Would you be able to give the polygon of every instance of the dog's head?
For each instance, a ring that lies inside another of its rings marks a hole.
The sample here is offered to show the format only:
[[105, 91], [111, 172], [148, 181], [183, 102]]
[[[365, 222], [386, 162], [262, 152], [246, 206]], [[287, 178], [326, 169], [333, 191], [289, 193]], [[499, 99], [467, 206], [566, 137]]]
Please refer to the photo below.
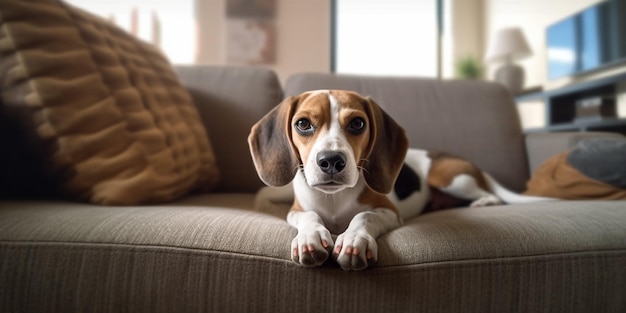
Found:
[[281, 186], [290, 182], [298, 170], [302, 170], [307, 183], [311, 187], [327, 193], [334, 193], [356, 185], [361, 173], [370, 189], [380, 193], [389, 193], [401, 167], [408, 147], [408, 141], [403, 129], [371, 99], [349, 91], [325, 90], [307, 92], [295, 97], [288, 97], [253, 126], [248, 141], [255, 166], [262, 181], [271, 186]]

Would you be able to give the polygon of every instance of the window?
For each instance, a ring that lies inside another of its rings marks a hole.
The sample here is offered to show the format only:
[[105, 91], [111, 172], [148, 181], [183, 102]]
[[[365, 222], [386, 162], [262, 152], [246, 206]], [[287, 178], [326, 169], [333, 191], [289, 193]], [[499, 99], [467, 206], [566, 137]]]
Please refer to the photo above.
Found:
[[332, 29], [333, 33], [332, 52], [332, 70], [337, 73], [357, 74], [435, 77], [439, 76], [438, 37], [440, 31], [438, 27], [438, 14], [442, 0], [333, 0], [332, 5]]
[[65, 0], [69, 3], [112, 21], [120, 27], [134, 34], [141, 39], [159, 46], [172, 62], [176, 64], [186, 64], [193, 63], [195, 59], [195, 28], [194, 1], [189, 0], [167, 1], [141, 0]]

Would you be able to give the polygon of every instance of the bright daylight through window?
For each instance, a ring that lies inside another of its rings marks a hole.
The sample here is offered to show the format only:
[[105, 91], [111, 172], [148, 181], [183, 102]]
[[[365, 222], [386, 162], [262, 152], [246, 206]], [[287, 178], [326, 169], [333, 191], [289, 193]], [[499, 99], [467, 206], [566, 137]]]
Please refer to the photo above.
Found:
[[335, 30], [335, 69], [336, 73], [412, 76], [437, 77], [437, 12], [435, 0], [336, 0], [334, 10]]

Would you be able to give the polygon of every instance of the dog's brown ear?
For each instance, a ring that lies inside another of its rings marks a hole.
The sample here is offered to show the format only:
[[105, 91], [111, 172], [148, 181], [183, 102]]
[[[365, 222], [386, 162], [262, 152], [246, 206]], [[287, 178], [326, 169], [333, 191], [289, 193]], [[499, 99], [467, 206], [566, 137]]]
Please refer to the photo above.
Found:
[[281, 186], [285, 185], [291, 181], [297, 172], [299, 162], [295, 154], [291, 141], [291, 130], [290, 123], [296, 105], [298, 101], [298, 97], [288, 97], [267, 114], [253, 126], [248, 138], [248, 143], [255, 167], [260, 178], [264, 183], [270, 186]]
[[370, 141], [366, 155], [366, 162], [362, 164], [364, 169], [363, 174], [368, 185], [372, 189], [377, 192], [385, 194], [390, 192], [401, 169], [408, 149], [409, 143], [403, 128], [399, 125], [385, 112], [380, 107], [375, 101], [368, 97], [366, 103], [366, 108], [368, 111], [368, 117], [370, 121]]

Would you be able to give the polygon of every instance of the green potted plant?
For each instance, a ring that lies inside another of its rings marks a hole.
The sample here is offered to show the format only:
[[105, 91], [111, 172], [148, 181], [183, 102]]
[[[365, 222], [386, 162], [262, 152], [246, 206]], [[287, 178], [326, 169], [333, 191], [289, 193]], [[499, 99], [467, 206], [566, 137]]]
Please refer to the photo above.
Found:
[[480, 61], [476, 58], [472, 56], [466, 56], [459, 59], [456, 64], [456, 77], [463, 79], [481, 79], [483, 72], [483, 67]]

